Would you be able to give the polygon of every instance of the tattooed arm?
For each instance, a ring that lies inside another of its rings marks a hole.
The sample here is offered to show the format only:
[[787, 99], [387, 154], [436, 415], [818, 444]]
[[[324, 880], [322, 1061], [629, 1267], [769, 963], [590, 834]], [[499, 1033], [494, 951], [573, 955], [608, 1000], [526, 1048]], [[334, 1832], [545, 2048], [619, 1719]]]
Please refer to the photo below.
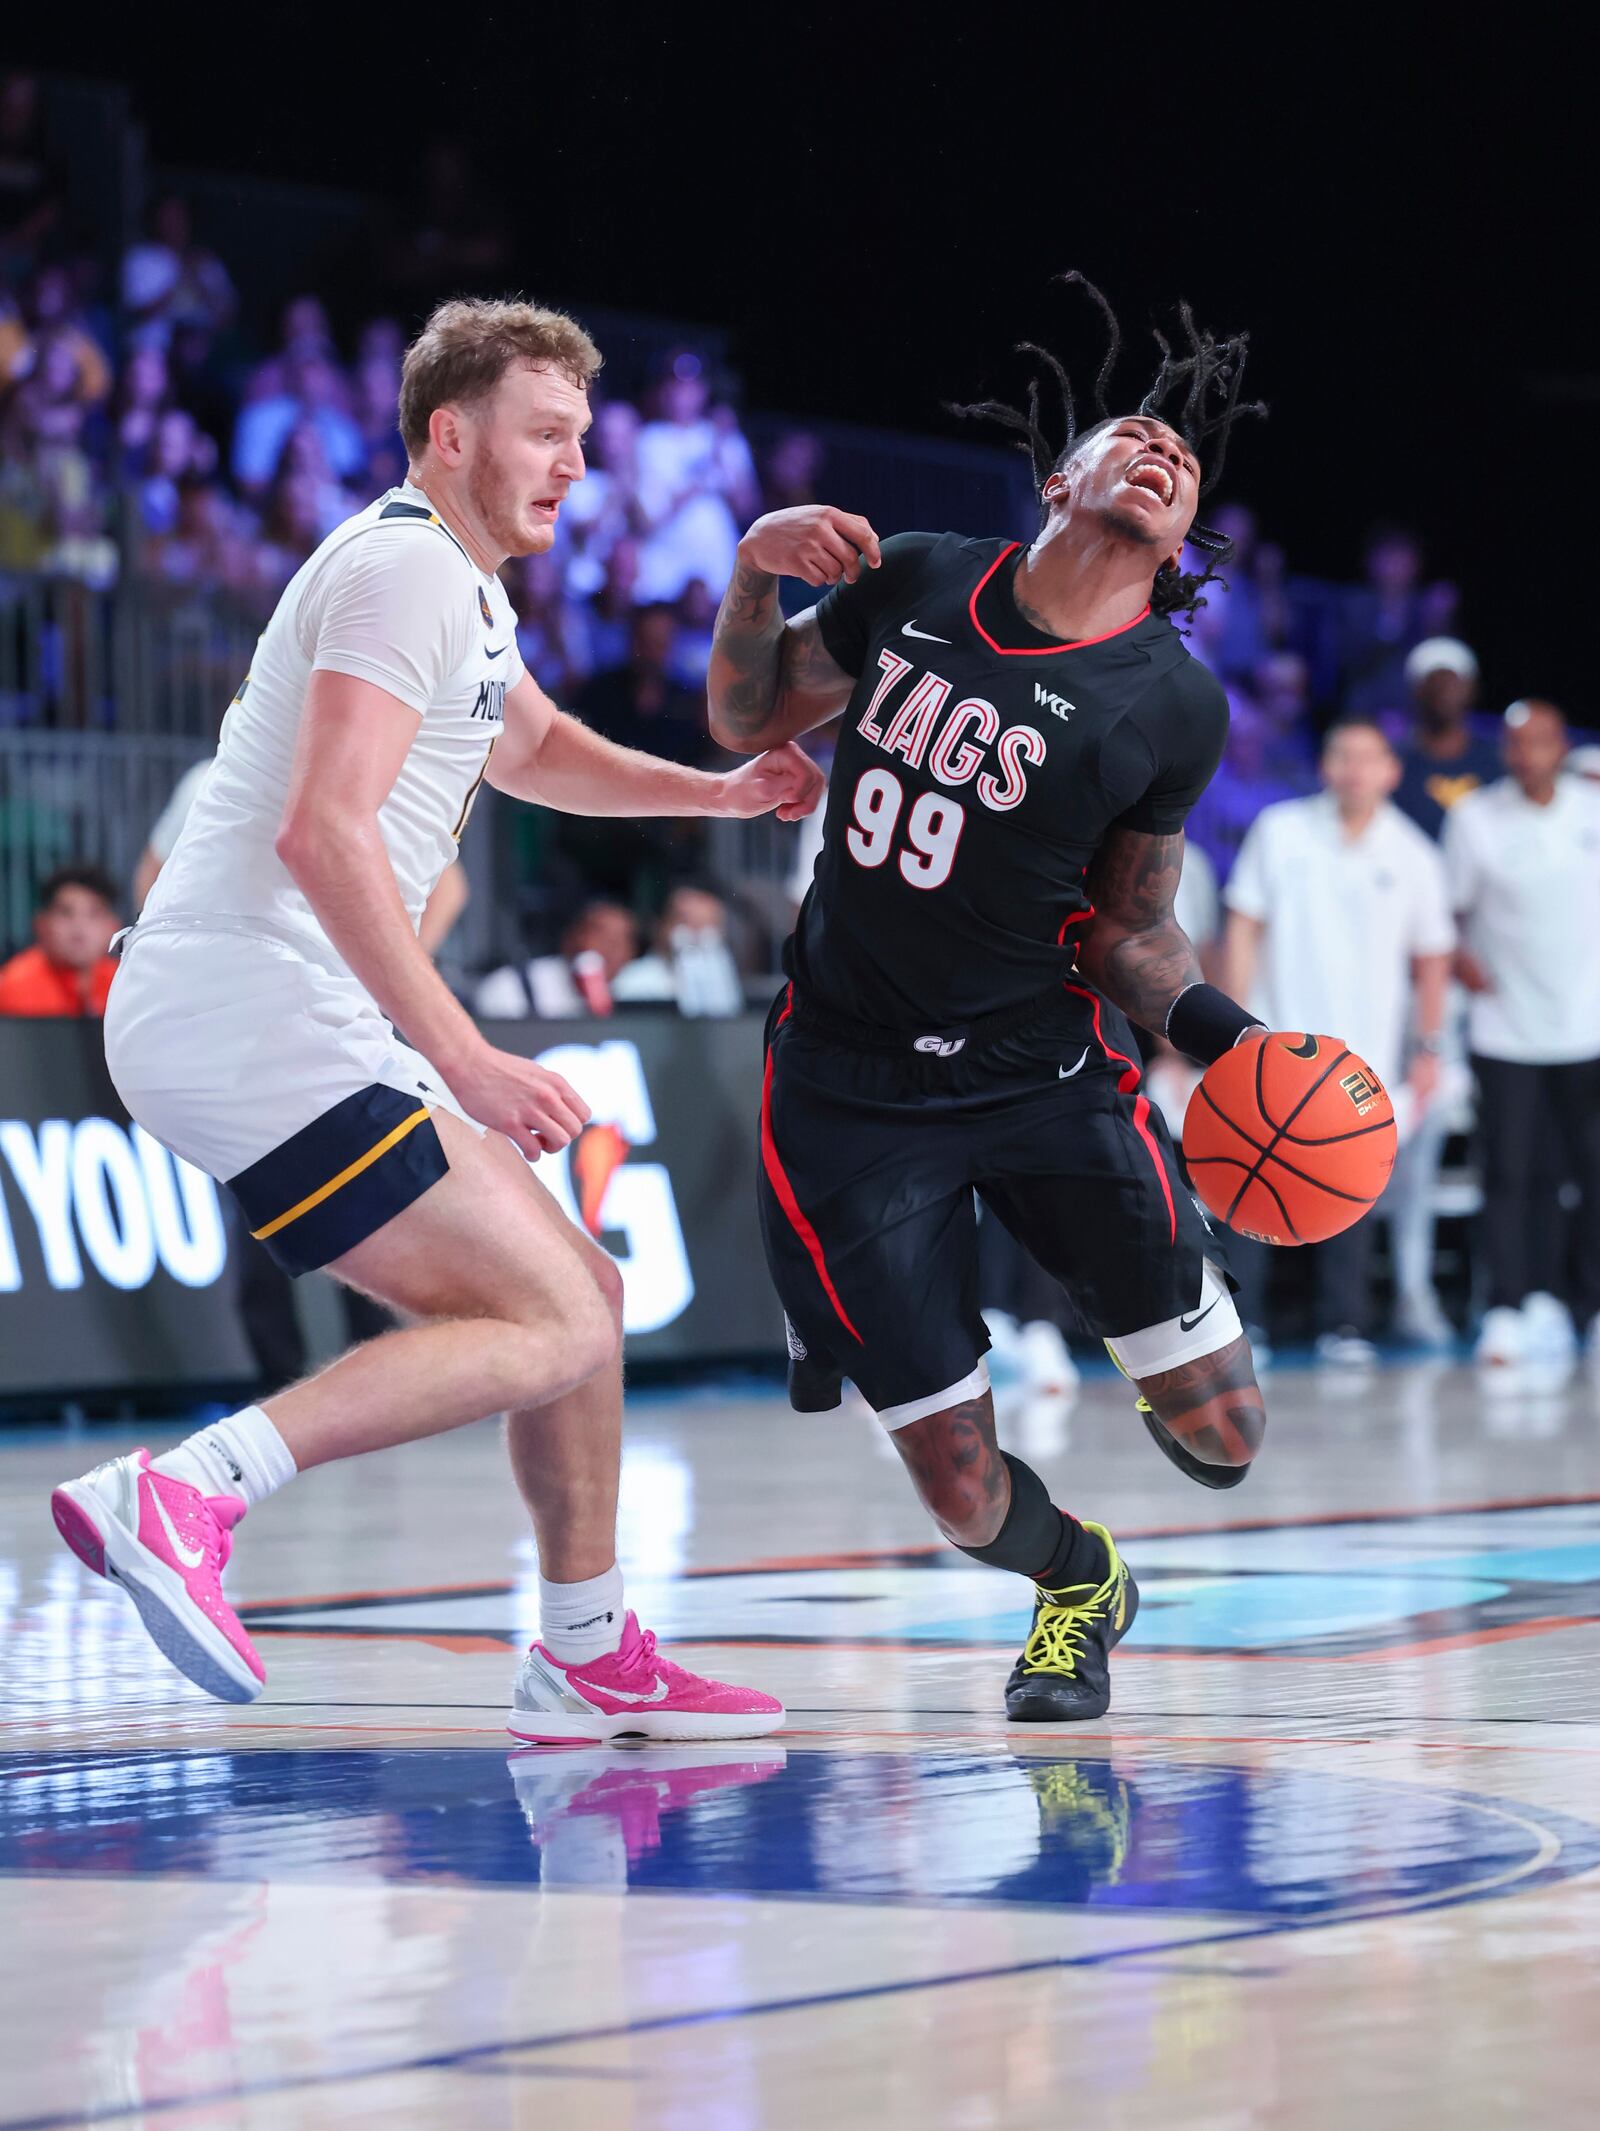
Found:
[[878, 568], [880, 554], [876, 535], [867, 520], [819, 504], [773, 513], [755, 522], [740, 544], [735, 569], [717, 618], [707, 681], [711, 736], [731, 751], [754, 754], [827, 722], [847, 705], [855, 679], [834, 660], [822, 638], [814, 607], [787, 623], [778, 604], [778, 577], [789, 573], [813, 584], [855, 583], [863, 566]]
[[1088, 891], [1095, 913], [1078, 954], [1079, 970], [1142, 1028], [1161, 1034], [1174, 999], [1188, 986], [1204, 981], [1198, 954], [1172, 913], [1185, 851], [1183, 833], [1149, 834], [1115, 827], [1107, 835], [1089, 872]]

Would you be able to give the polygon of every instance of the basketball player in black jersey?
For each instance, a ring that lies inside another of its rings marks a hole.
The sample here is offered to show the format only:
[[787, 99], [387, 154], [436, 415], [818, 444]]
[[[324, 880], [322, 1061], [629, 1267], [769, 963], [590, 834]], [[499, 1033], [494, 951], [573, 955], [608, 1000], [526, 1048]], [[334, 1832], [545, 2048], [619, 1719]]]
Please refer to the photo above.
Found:
[[[864, 519], [823, 505], [777, 511], [749, 528], [717, 624], [709, 681], [713, 735], [736, 751], [767, 749], [844, 714], [831, 779], [824, 848], [790, 948], [790, 977], [770, 1019], [761, 1118], [761, 1216], [770, 1265], [790, 1326], [792, 1400], [805, 1410], [836, 1404], [847, 1375], [879, 1414], [940, 1530], [972, 1558], [1022, 1573], [1036, 1584], [1034, 1625], [1006, 1689], [1013, 1722], [1097, 1717], [1109, 1706], [1108, 1653], [1131, 1623], [1138, 1597], [1108, 1530], [1058, 1511], [1032, 1469], [997, 1447], [976, 1281], [976, 1194], [1052, 1274], [1137, 1386], [1147, 1427], [1171, 1459], [1202, 1485], [1236, 1484], [1260, 1444], [1266, 1416], [1216, 1238], [1181, 1180], [1164, 1124], [1143, 1093], [1131, 1019], [1204, 1063], [1260, 1028], [1203, 978], [1193, 947], [1173, 919], [1187, 814], [1215, 771], [1227, 731], [1227, 699], [1168, 617], [1193, 606], [1203, 579], [1182, 573], [1203, 479], [1198, 447], [1237, 414], [1244, 345], [1198, 334], [1184, 311], [1188, 354], [1170, 355], [1138, 414], [1104, 413], [1115, 342], [1100, 375], [1101, 419], [1074, 435], [1070, 387], [1050, 357], [1067, 412], [1067, 445], [1053, 450], [1041, 434], [1036, 388], [1026, 417], [986, 405], [1026, 437], [1044, 517], [1034, 543], [914, 532], [882, 541]], [[830, 588], [816, 606], [785, 622], [777, 584], [786, 573]]]

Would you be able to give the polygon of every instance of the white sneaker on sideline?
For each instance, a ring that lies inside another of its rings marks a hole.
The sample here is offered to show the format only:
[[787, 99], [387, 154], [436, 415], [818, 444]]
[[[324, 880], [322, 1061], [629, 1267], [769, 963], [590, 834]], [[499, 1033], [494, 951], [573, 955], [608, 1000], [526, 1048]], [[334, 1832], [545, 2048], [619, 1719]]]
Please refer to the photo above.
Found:
[[1064, 1391], [1077, 1386], [1079, 1373], [1063, 1335], [1053, 1322], [1041, 1318], [1022, 1325], [1018, 1337], [1018, 1356], [1030, 1386], [1041, 1391]]
[[1345, 1370], [1368, 1370], [1377, 1366], [1379, 1359], [1378, 1352], [1373, 1343], [1349, 1327], [1342, 1327], [1336, 1331], [1320, 1335], [1315, 1342], [1315, 1358], [1319, 1365]]
[[1430, 1291], [1411, 1296], [1403, 1296], [1397, 1302], [1394, 1318], [1394, 1328], [1397, 1336], [1409, 1342], [1434, 1351], [1443, 1351], [1453, 1346], [1456, 1338], [1455, 1327], [1443, 1310], [1436, 1295]]
[[1524, 1358], [1524, 1321], [1520, 1310], [1506, 1307], [1488, 1309], [1483, 1318], [1474, 1350], [1474, 1360], [1479, 1366], [1510, 1367], [1517, 1365]]
[[1576, 1355], [1578, 1341], [1569, 1310], [1556, 1296], [1547, 1292], [1535, 1292], [1525, 1298], [1520, 1311], [1523, 1336], [1523, 1352], [1526, 1359], [1565, 1361]]

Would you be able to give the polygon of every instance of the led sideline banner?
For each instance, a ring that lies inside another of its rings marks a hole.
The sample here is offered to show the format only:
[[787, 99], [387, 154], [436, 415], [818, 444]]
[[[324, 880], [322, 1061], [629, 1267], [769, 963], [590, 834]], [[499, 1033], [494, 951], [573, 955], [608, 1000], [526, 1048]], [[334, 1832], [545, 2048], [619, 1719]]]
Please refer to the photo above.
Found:
[[639, 1361], [783, 1354], [783, 1321], [767, 1275], [755, 1210], [756, 1119], [760, 1093], [762, 1015], [719, 1021], [635, 1011], [601, 1021], [485, 1024], [485, 1033], [502, 1048], [533, 1057], [569, 1080], [592, 1110], [591, 1122], [571, 1148], [539, 1162], [536, 1173], [569, 1212], [612, 1253], [622, 1269], [628, 1356]]
[[[0, 1020], [0, 1399], [240, 1384], [253, 1374], [235, 1303], [234, 1245], [216, 1186], [130, 1123], [105, 1070], [97, 1024]], [[595, 1022], [492, 1024], [493, 1041], [562, 1071], [589, 1103], [593, 1119], [574, 1147], [540, 1162], [537, 1173], [567, 1211], [616, 1258], [623, 1272], [629, 1357], [637, 1360], [714, 1358], [782, 1352], [782, 1324], [765, 1272], [754, 1215], [754, 1124], [760, 1072], [761, 1017], [716, 1022], [634, 1012]]]

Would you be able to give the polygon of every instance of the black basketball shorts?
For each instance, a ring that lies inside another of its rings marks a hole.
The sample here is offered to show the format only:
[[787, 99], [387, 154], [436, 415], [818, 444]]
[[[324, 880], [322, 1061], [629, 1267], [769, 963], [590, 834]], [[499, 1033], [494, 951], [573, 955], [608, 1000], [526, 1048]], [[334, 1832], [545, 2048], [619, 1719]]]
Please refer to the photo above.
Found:
[[[760, 1214], [769, 1267], [792, 1332], [810, 1355], [829, 1358], [892, 1429], [979, 1393], [988, 1384], [977, 1272], [977, 1199], [1065, 1288], [1086, 1331], [1115, 1344], [1201, 1307], [1204, 1260], [1226, 1268], [1226, 1250], [1183, 1181], [1165, 1123], [1142, 1091], [1136, 1044], [1125, 1018], [1097, 993], [1075, 984], [1022, 1031], [950, 1057], [849, 1047], [796, 1013], [792, 987], [781, 994], [769, 1019], [761, 1115]], [[1238, 1324], [1225, 1288], [1217, 1317]], [[1210, 1351], [1205, 1332], [1194, 1333], [1194, 1351]]]

